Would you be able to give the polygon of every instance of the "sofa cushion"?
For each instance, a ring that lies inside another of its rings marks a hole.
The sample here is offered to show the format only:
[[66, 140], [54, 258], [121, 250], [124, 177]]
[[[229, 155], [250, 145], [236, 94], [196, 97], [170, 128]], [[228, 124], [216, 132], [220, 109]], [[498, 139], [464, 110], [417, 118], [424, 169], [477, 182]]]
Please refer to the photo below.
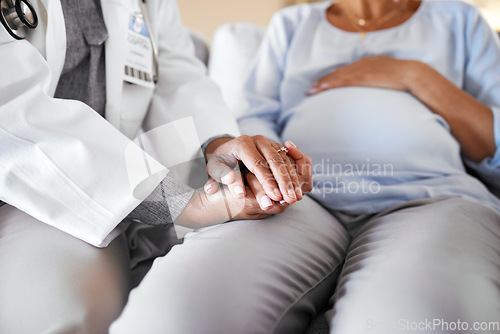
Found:
[[208, 69], [210, 77], [221, 87], [222, 94], [226, 102], [233, 111], [237, 111], [246, 104], [242, 94], [243, 85], [251, 63], [259, 46], [265, 31], [265, 27], [250, 23], [240, 22], [235, 23], [227, 23], [218, 28], [214, 34], [211, 46]]
[[196, 57], [201, 60], [204, 64], [208, 64], [209, 52], [209, 39], [203, 34], [197, 31], [193, 30], [189, 30], [189, 33], [194, 45], [195, 53]]

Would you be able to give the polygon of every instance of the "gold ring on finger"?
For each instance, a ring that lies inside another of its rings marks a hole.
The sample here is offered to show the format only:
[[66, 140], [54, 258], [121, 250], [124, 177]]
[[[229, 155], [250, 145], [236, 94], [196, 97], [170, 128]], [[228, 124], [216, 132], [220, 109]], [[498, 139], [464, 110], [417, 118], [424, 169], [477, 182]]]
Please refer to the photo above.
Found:
[[281, 147], [277, 150], [275, 151], [278, 153], [284, 152], [286, 154], [288, 153], [288, 149], [285, 147], [283, 146]]

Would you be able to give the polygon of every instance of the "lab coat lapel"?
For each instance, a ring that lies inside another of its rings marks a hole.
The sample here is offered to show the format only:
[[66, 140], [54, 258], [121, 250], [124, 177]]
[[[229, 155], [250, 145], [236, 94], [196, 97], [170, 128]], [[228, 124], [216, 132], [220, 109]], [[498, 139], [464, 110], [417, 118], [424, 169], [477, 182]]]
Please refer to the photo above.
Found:
[[52, 74], [52, 78], [49, 89], [49, 95], [53, 96], [57, 87], [58, 81], [64, 65], [66, 52], [66, 34], [64, 18], [60, 0], [41, 0], [42, 5], [45, 7], [47, 13], [51, 13], [47, 17], [47, 22], [45, 42], [45, 47], [46, 59]]
[[106, 118], [115, 128], [120, 129], [120, 115], [123, 85], [123, 75], [127, 43], [126, 45], [127, 31], [130, 9], [130, 1], [106, 0], [101, 0], [102, 10], [108, 33], [108, 39], [105, 44], [106, 84]]

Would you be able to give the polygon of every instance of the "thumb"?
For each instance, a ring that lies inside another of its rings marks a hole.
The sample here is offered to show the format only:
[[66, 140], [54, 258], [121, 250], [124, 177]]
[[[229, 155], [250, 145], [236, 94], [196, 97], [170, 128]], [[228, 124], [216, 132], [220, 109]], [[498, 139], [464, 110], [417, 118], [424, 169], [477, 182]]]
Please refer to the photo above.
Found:
[[225, 184], [229, 184], [234, 183], [235, 177], [233, 170], [238, 164], [237, 159], [230, 155], [211, 154], [207, 156], [207, 171], [210, 177], [211, 177], [218, 182]]

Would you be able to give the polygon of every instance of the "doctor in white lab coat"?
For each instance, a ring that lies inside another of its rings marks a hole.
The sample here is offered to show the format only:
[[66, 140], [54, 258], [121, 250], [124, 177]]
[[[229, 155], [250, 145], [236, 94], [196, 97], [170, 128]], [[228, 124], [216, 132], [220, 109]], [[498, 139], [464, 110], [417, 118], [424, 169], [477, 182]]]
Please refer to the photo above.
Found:
[[[106, 332], [109, 325], [121, 312], [129, 292], [129, 266], [128, 251], [121, 233], [127, 227], [120, 223], [168, 176], [168, 166], [153, 158], [154, 152], [161, 152], [165, 143], [153, 136], [147, 138], [150, 156], [131, 140], [143, 131], [150, 131], [176, 120], [193, 120], [198, 143], [209, 143], [209, 152], [229, 155], [248, 163], [250, 169], [257, 174], [255, 191], [276, 202], [281, 199], [291, 204], [302, 197], [302, 190], [297, 188], [299, 181], [292, 172], [270, 179], [271, 172], [260, 164], [270, 149], [273, 156], [281, 145], [259, 137], [230, 139], [239, 135], [237, 126], [220, 96], [218, 88], [206, 76], [204, 67], [194, 56], [191, 41], [180, 21], [175, 0], [147, 0], [151, 28], [158, 51], [159, 78], [155, 87], [145, 87], [124, 82], [124, 70], [129, 19], [136, 1], [101, 0], [100, 4], [108, 36], [105, 42], [106, 105], [102, 116], [87, 105], [78, 101], [54, 98], [66, 57], [66, 32], [63, 8], [59, 0], [33, 0], [32, 4], [39, 17], [38, 28], [29, 31], [26, 40], [16, 40], [0, 26], [0, 201], [7, 203], [0, 206], [0, 333]], [[252, 192], [248, 188], [241, 190], [242, 182], [237, 173], [230, 173], [225, 182], [234, 196], [241, 199]], [[276, 203], [270, 208], [259, 203], [254, 209], [263, 217], [284, 210]], [[216, 160], [209, 160], [217, 179], [222, 176], [226, 167]], [[175, 145], [187, 147], [181, 133]], [[173, 209], [172, 220], [181, 213], [183, 207]], [[295, 185], [290, 194], [283, 190]]]

